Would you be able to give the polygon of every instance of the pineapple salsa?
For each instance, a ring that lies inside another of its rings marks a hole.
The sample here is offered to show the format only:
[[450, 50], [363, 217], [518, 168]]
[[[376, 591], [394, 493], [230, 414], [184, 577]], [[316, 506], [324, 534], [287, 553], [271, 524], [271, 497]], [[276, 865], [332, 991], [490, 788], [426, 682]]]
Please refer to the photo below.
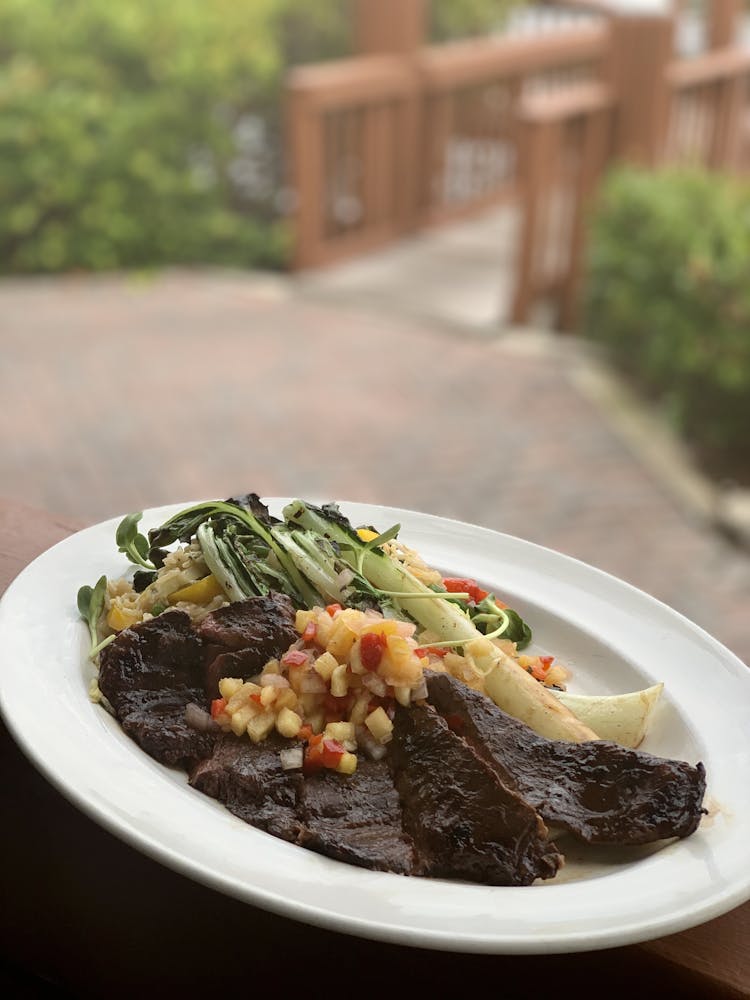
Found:
[[[219, 681], [220, 698], [212, 702], [211, 715], [222, 730], [260, 742], [275, 730], [284, 737], [301, 740], [285, 752], [284, 765], [290, 768], [302, 767], [306, 773], [325, 767], [350, 775], [357, 767], [357, 752], [362, 749], [372, 760], [382, 757], [392, 732], [395, 703], [406, 706], [427, 696], [423, 668], [449, 672], [474, 688], [483, 689], [483, 676], [469, 655], [460, 655], [440, 646], [420, 645], [415, 638], [416, 624], [385, 618], [376, 611], [361, 611], [336, 604], [296, 612], [296, 629], [301, 638], [279, 659], [270, 659], [259, 676], [250, 682], [228, 677]], [[551, 657], [523, 657], [534, 670], [554, 681], [557, 670], [563, 679], [562, 668], [551, 668]]]

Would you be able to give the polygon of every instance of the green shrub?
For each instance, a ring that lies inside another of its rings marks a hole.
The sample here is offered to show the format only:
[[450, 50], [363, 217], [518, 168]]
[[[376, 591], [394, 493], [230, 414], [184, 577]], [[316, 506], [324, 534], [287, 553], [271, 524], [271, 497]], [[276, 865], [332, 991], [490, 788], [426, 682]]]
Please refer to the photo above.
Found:
[[629, 169], [614, 173], [605, 185], [594, 218], [585, 295], [585, 329], [588, 336], [604, 346], [610, 357], [654, 398], [712, 468], [725, 474], [750, 468], [750, 185], [697, 170], [670, 170], [652, 174]]
[[279, 97], [282, 74], [291, 58], [321, 58], [343, 52], [349, 40], [339, 0], [311, 4], [303, 0], [79, 0], [1, 0], [0, 17], [0, 270], [7, 272], [106, 268], [194, 262], [277, 266], [286, 259], [286, 238], [278, 219], [282, 183]]

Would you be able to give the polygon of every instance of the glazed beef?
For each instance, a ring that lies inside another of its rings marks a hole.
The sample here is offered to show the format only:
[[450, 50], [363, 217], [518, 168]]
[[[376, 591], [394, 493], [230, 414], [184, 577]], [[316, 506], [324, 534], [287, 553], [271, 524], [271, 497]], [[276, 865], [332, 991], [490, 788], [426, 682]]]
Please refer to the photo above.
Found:
[[244, 681], [260, 672], [267, 661], [280, 656], [299, 638], [294, 626], [295, 612], [292, 603], [286, 595], [274, 593], [264, 597], [254, 597], [227, 605], [207, 615], [196, 628], [206, 647], [206, 693], [209, 698], [218, 697], [218, 682], [224, 676], [241, 677]]
[[415, 866], [412, 840], [403, 830], [401, 806], [387, 762], [367, 761], [361, 754], [357, 769], [350, 777], [329, 771], [321, 771], [306, 778], [301, 787], [301, 815], [305, 829], [301, 843], [308, 848], [332, 858], [367, 868], [405, 874], [412, 873]]
[[701, 763], [694, 767], [681, 761], [660, 758], [603, 740], [576, 744], [547, 740], [501, 710], [488, 698], [462, 684], [446, 673], [426, 672], [429, 700], [441, 714], [447, 717], [504, 784], [516, 790], [550, 824], [560, 825], [588, 842], [627, 845], [643, 844], [666, 838], [689, 836], [697, 827], [703, 813], [702, 805], [705, 788], [705, 770]]
[[197, 699], [202, 697], [201, 689], [184, 689], [172, 692], [138, 692], [121, 704], [121, 722], [123, 730], [151, 756], [165, 765], [188, 768], [211, 753], [216, 736], [212, 733], [199, 731], [189, 726], [186, 720], [186, 708], [189, 703], [198, 703]]
[[129, 628], [120, 633], [114, 642], [104, 648], [100, 656], [99, 687], [119, 717], [121, 704], [129, 701], [135, 691], [164, 691], [194, 688], [200, 689], [203, 685], [203, 642], [194, 630], [189, 615], [179, 611], [171, 611]]
[[563, 859], [547, 837], [547, 830], [537, 813], [519, 796], [507, 788], [463, 740], [449, 729], [445, 721], [429, 705], [397, 710], [390, 756], [397, 788], [403, 805], [405, 827], [414, 840], [421, 874], [437, 877], [455, 878], [495, 885], [529, 885], [536, 879], [554, 877]]
[[201, 733], [188, 726], [185, 717], [185, 707], [192, 702], [206, 708], [204, 689], [203, 645], [186, 614], [174, 610], [125, 630], [112, 643], [103, 649], [100, 658], [99, 686], [125, 731], [150, 755], [164, 764], [187, 766], [211, 753], [214, 737], [209, 733]]
[[384, 760], [372, 763], [360, 753], [356, 772], [349, 776], [325, 770], [309, 775], [283, 769], [279, 751], [298, 744], [273, 733], [259, 745], [230, 734], [194, 731], [186, 722], [185, 707], [192, 702], [205, 709], [221, 675], [247, 678], [259, 673], [268, 659], [282, 654], [297, 638], [292, 605], [282, 594], [235, 603], [210, 614], [196, 627], [183, 612], [171, 611], [125, 630], [101, 653], [99, 685], [126, 733], [156, 760], [188, 769], [192, 786], [222, 802], [234, 815], [270, 834], [337, 860], [375, 870], [460, 879], [494, 885], [525, 885], [554, 876], [562, 861], [544, 823], [555, 823], [592, 842], [634, 844], [692, 833], [700, 820], [705, 781], [703, 767], [660, 759], [603, 742], [568, 744], [546, 740], [500, 710], [488, 699], [445, 674], [427, 673], [429, 703], [396, 709], [393, 737]]
[[263, 656], [263, 663], [287, 649], [298, 637], [294, 627], [295, 613], [291, 600], [285, 595], [276, 593], [263, 597], [253, 597], [227, 605], [207, 615], [197, 627], [198, 634], [207, 642], [216, 644], [228, 650], [256, 649], [259, 656]]
[[228, 734], [218, 739], [211, 757], [198, 763], [190, 775], [190, 782], [195, 788], [223, 802], [229, 810], [243, 820], [284, 840], [297, 841], [303, 831], [297, 816], [299, 788], [303, 779], [300, 772], [286, 771], [282, 768], [279, 751], [291, 743], [274, 734], [259, 744]]

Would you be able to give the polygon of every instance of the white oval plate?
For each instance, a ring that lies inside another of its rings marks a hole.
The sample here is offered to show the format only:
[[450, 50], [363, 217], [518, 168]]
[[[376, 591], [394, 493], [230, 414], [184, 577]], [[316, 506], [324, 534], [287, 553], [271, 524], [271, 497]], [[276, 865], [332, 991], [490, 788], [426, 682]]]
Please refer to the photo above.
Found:
[[[622, 945], [669, 934], [716, 917], [750, 898], [750, 855], [747, 844], [750, 814], [749, 756], [750, 672], [735, 656], [705, 632], [663, 604], [615, 578], [572, 559], [513, 537], [459, 522], [403, 510], [342, 502], [342, 510], [357, 524], [372, 524], [383, 530], [400, 521], [401, 538], [446, 574], [475, 577], [517, 609], [534, 628], [534, 649], [549, 651], [574, 669], [570, 689], [585, 693], [618, 693], [665, 681], [664, 700], [642, 750], [706, 764], [709, 813], [694, 836], [650, 850], [594, 851], [562, 843], [568, 863], [555, 880], [521, 888], [498, 888], [372, 872], [332, 861], [251, 828], [218, 803], [186, 785], [186, 776], [151, 760], [87, 694], [92, 669], [85, 656], [88, 637], [76, 609], [76, 589], [104, 574], [116, 578], [130, 569], [113, 544], [117, 518], [84, 530], [45, 552], [19, 575], [0, 603], [0, 707], [13, 734], [34, 763], [60, 791], [105, 828], [158, 861], [217, 890], [291, 918], [351, 934], [415, 946], [467, 952], [528, 953], [578, 951]], [[154, 527], [188, 503], [146, 511], [142, 528]], [[278, 514], [286, 500], [270, 499], [271, 511]]]

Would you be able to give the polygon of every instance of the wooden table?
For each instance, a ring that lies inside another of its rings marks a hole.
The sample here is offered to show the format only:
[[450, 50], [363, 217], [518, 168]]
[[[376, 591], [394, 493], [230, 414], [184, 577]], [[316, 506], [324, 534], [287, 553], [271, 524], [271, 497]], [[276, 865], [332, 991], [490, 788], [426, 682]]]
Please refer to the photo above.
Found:
[[[268, 988], [283, 995], [392, 994], [401, 984], [442, 997], [488, 987], [507, 997], [562, 995], [565, 989], [602, 993], [605, 998], [636, 995], [729, 997], [750, 996], [750, 904], [692, 930], [642, 946], [560, 956], [487, 956], [436, 952], [372, 942], [306, 926], [225, 897], [159, 865], [107, 833], [67, 802], [28, 762], [2, 726], [0, 768], [3, 807], [0, 828], [0, 941], [4, 963], [0, 978], [6, 996], [206, 996], [218, 987], [230, 997]], [[34, 556], [79, 527], [74, 522], [0, 500], [0, 592]]]

